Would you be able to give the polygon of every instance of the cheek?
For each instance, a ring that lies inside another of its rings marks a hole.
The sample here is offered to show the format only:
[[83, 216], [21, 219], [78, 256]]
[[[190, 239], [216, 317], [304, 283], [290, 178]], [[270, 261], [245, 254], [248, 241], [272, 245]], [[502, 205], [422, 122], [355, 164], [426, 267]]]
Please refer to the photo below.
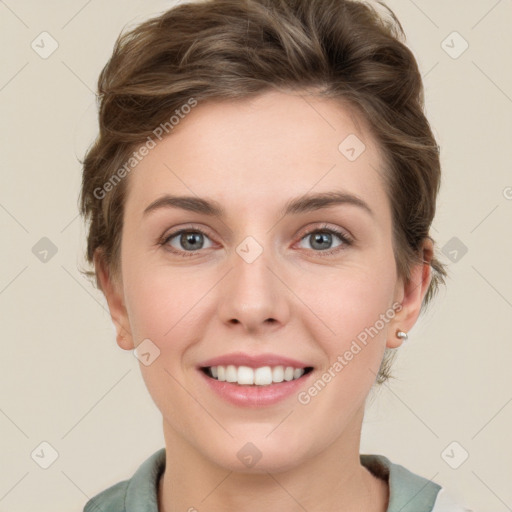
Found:
[[329, 279], [323, 279], [317, 282], [315, 287], [309, 286], [303, 290], [304, 296], [308, 298], [307, 304], [314, 314], [313, 320], [315, 327], [311, 328], [318, 343], [322, 345], [331, 365], [341, 355], [344, 365], [343, 372], [349, 379], [356, 378], [364, 366], [369, 378], [373, 377], [368, 368], [377, 373], [382, 359], [388, 334], [388, 326], [395, 314], [392, 308], [396, 274], [391, 270], [394, 260], [384, 259], [382, 262], [375, 261], [373, 265], [353, 265], [337, 269], [330, 274]]
[[191, 270], [187, 272], [162, 266], [151, 268], [147, 265], [134, 263], [126, 279], [125, 292], [127, 303], [127, 308], [135, 344], [147, 338], [151, 339], [161, 351], [177, 353], [181, 351], [196, 337], [200, 329], [202, 309], [201, 299], [211, 286], [204, 276]]
[[385, 273], [380, 273], [377, 269], [359, 268], [351, 267], [334, 272], [323, 282], [317, 282], [314, 288], [310, 286], [304, 291], [312, 310], [330, 327], [332, 336], [344, 339], [356, 335], [361, 330], [374, 324], [381, 314], [385, 313], [392, 303], [395, 282], [389, 270]]
[[191, 365], [188, 349], [203, 338], [204, 320], [200, 300], [210, 287], [198, 285], [206, 281], [194, 280], [182, 272], [162, 268], [151, 268], [142, 266], [137, 270], [132, 272], [125, 288], [133, 337], [136, 345], [146, 339], [150, 339], [159, 350], [158, 356], [148, 365], [140, 364], [141, 373], [147, 388], [153, 400], [166, 419], [179, 431], [186, 432], [190, 427], [187, 422], [191, 420], [182, 411], [191, 411], [190, 396], [183, 388], [183, 370]]
[[178, 313], [180, 302], [171, 300], [176, 296], [164, 282], [154, 281], [148, 273], [138, 273], [128, 282], [126, 287], [127, 307], [135, 343], [137, 344], [142, 338], [149, 338], [160, 346], [159, 340], [163, 339], [168, 331], [175, 325], [175, 317]]
[[375, 380], [384, 354], [388, 330], [388, 325], [394, 316], [392, 305], [393, 281], [389, 278], [380, 280], [376, 266], [375, 271], [352, 268], [338, 272], [335, 277], [324, 283], [323, 292], [309, 295], [314, 304], [311, 308], [323, 322], [315, 319], [309, 328], [316, 341], [327, 357], [325, 363], [319, 370], [317, 378], [299, 397], [299, 403], [306, 405], [306, 410], [315, 411], [315, 416], [319, 418], [329, 417], [333, 427], [332, 432], [338, 432], [345, 428], [346, 421], [363, 405]]

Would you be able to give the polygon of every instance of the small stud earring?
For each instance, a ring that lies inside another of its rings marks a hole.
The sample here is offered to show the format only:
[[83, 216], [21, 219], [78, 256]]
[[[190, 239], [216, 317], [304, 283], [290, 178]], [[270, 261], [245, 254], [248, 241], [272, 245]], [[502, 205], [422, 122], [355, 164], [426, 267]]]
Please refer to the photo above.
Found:
[[408, 334], [406, 332], [399, 330], [396, 331], [396, 336], [404, 341], [406, 341], [408, 338]]

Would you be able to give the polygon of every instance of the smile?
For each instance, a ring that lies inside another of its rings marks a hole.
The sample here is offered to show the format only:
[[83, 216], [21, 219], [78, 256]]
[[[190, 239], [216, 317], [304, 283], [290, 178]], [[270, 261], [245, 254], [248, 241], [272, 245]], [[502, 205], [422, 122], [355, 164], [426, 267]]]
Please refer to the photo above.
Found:
[[244, 386], [265, 386], [299, 379], [304, 375], [312, 371], [313, 367], [299, 368], [279, 365], [275, 366], [265, 366], [254, 368], [248, 366], [222, 365], [206, 367], [200, 368], [207, 376], [218, 381], [232, 383]]

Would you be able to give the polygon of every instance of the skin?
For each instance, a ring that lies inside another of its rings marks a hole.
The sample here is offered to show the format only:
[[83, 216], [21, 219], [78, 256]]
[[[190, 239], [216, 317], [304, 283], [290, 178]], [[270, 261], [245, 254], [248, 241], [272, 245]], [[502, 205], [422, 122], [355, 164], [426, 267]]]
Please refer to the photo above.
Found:
[[[431, 241], [425, 240], [424, 263], [413, 267], [408, 284], [397, 276], [392, 246], [391, 206], [382, 182], [382, 156], [364, 123], [345, 106], [330, 99], [273, 91], [249, 100], [201, 103], [140, 162], [129, 178], [121, 250], [121, 276], [110, 276], [98, 250], [94, 263], [118, 333], [118, 346], [130, 351], [147, 337], [160, 349], [160, 355], [148, 366], [139, 363], [147, 388], [162, 414], [166, 451], [166, 469], [159, 485], [159, 511], [260, 511], [386, 511], [389, 487], [360, 464], [359, 449], [365, 402], [374, 382], [386, 347], [398, 348], [402, 341], [395, 335], [397, 328], [407, 332], [414, 326], [430, 281]], [[317, 379], [349, 348], [352, 341], [398, 301], [402, 308], [308, 405], [299, 404], [295, 395], [274, 406], [251, 409], [230, 405], [209, 390], [195, 366], [209, 358], [236, 351], [279, 354], [310, 362]], [[279, 213], [287, 201], [307, 193], [334, 191], [345, 190], [363, 199], [375, 213], [373, 217], [357, 206], [344, 204], [281, 218]], [[218, 201], [227, 212], [224, 220], [175, 208], [163, 208], [143, 217], [144, 208], [165, 193], [197, 196]], [[201, 228], [207, 236], [196, 241], [197, 253], [187, 258], [172, 253], [168, 248], [187, 253], [179, 235], [161, 246], [157, 242], [179, 228]], [[334, 233], [331, 241], [319, 246], [305, 231], [322, 230], [323, 222], [352, 235], [355, 243], [346, 246]], [[337, 148], [352, 133], [365, 143], [367, 149], [352, 163]], [[248, 264], [235, 250], [248, 235], [257, 240], [264, 252], [253, 262]], [[248, 469], [236, 455], [247, 442], [253, 443], [263, 455], [256, 465]], [[322, 256], [326, 249], [342, 248], [332, 256]]]

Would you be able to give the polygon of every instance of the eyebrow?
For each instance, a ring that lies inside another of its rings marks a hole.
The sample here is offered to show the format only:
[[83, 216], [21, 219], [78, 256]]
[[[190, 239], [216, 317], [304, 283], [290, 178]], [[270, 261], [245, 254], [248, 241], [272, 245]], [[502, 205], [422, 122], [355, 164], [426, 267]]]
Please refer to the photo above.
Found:
[[[281, 216], [294, 215], [318, 210], [332, 206], [343, 204], [353, 205], [359, 207], [373, 217], [375, 217], [374, 213], [365, 201], [353, 194], [347, 192], [337, 191], [305, 195], [298, 197], [287, 202], [281, 212]], [[176, 196], [167, 194], [154, 201], [145, 208], [143, 216], [162, 208], [177, 208], [192, 212], [208, 215], [214, 217], [224, 218], [226, 215], [224, 208], [216, 201], [192, 196]]]

